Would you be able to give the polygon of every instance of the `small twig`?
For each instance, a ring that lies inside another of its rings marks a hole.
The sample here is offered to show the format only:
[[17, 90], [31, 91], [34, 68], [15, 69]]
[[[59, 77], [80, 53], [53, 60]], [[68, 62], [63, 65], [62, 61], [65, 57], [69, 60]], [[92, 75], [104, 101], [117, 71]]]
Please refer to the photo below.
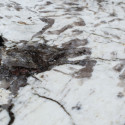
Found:
[[71, 120], [73, 125], [75, 125], [74, 121], [73, 120], [71, 115], [62, 104], [58, 102], [58, 101], [48, 97], [40, 95], [36, 93], [32, 93], [35, 95], [41, 98], [44, 98], [45, 99], [53, 102], [60, 106], [64, 111], [70, 118]]

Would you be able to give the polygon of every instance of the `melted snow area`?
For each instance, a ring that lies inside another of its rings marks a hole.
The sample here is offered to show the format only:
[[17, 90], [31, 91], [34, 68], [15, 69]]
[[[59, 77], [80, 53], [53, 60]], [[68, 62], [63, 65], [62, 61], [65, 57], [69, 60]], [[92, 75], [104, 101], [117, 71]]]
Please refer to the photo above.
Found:
[[[86, 39], [88, 43], [83, 46], [91, 49], [91, 55], [82, 55], [72, 58], [68, 58], [69, 61], [74, 61], [88, 59], [97, 61], [90, 76], [83, 74], [90, 72], [80, 65], [66, 64], [58, 65], [47, 71], [33, 75], [34, 77], [30, 76], [27, 80], [28, 85], [20, 88], [16, 96], [12, 94], [9, 90], [3, 87], [5, 83], [2, 81], [0, 85], [0, 106], [0, 125], [125, 125], [125, 1], [123, 0], [49, 0], [0, 0], [0, 33], [5, 39], [5, 45], [8, 50], [13, 47], [20, 46], [25, 43], [28, 44], [45, 43], [50, 46], [62, 47], [62, 45], [72, 40], [78, 42], [81, 40]], [[5, 108], [9, 102], [14, 103], [9, 110]], [[46, 22], [46, 19], [54, 20], [53, 25], [50, 21]], [[80, 44], [79, 49], [84, 45]], [[76, 77], [78, 75], [81, 77]]]

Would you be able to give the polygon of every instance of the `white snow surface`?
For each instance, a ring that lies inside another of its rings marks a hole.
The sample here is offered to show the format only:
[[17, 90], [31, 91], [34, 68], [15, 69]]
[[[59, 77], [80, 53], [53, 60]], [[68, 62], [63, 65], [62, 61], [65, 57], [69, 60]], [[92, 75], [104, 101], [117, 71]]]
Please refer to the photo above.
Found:
[[[0, 0], [0, 34], [9, 41], [6, 41], [6, 47], [8, 48], [15, 46], [20, 46], [23, 44], [21, 40], [23, 40], [30, 44], [40, 43], [44, 42], [43, 38], [47, 40], [49, 45], [56, 45], [59, 47], [68, 41], [76, 38], [83, 39], [87, 39], [88, 43], [85, 47], [91, 48], [92, 53], [89, 58], [97, 61], [91, 76], [90, 78], [75, 78], [73, 74], [83, 67], [67, 64], [54, 67], [52, 70], [33, 75], [38, 78], [29, 77], [27, 81], [28, 85], [20, 88], [17, 96], [13, 97], [8, 90], [1, 88], [0, 91], [0, 105], [5, 104], [12, 98], [13, 105], [12, 112], [14, 113], [15, 119], [11, 125], [125, 125], [125, 79], [121, 80], [119, 76], [124, 70], [124, 69], [120, 72], [115, 71], [113, 67], [125, 61], [125, 0], [50, 0]], [[32, 37], [43, 28], [47, 24], [39, 19], [44, 17], [55, 19], [53, 26], [48, 29], [40, 36]], [[0, 125], [8, 125], [9, 117], [7, 111], [0, 108]], [[60, 29], [67, 25], [72, 25], [72, 27], [59, 34], [50, 33], [50, 31], [55, 31]], [[78, 26], [74, 23], [79, 21], [84, 20], [86, 26]], [[71, 60], [78, 60], [88, 58], [84, 55], [79, 57], [68, 59]], [[73, 30], [83, 31], [80, 34], [73, 32]], [[74, 2], [74, 6], [70, 4]]]

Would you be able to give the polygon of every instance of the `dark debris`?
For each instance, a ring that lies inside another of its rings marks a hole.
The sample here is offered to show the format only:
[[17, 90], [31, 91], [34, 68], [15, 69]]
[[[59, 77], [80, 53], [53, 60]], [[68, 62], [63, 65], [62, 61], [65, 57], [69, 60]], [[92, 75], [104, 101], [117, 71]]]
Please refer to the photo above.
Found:
[[91, 77], [93, 71], [93, 67], [96, 63], [96, 61], [94, 60], [86, 59], [74, 61], [69, 61], [68, 58], [72, 58], [77, 56], [86, 55], [90, 55], [91, 53], [91, 49], [86, 47], [77, 48], [77, 47], [86, 45], [89, 42], [85, 39], [82, 40], [78, 39], [74, 39], [62, 45], [62, 48], [58, 48], [55, 46], [50, 46], [46, 44], [38, 44], [34, 46], [35, 45], [26, 45], [21, 48], [15, 47], [17, 48], [11, 48], [8, 50], [7, 50], [4, 48], [2, 48], [2, 57], [3, 55], [7, 58], [2, 58], [2, 64], [0, 67], [0, 80], [6, 80], [7, 83], [10, 83], [9, 89], [14, 95], [17, 94], [20, 87], [25, 87], [23, 86], [27, 85], [27, 78], [35, 73], [38, 73], [50, 70], [55, 66], [66, 64], [70, 64], [77, 65], [85, 66], [85, 68], [76, 73], [78, 78], [85, 77]]

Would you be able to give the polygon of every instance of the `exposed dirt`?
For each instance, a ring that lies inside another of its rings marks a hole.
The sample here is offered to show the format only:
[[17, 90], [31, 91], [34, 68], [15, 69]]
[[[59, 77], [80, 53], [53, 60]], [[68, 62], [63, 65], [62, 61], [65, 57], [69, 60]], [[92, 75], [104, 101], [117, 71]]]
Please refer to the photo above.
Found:
[[[2, 55], [1, 57], [2, 63], [0, 67], [0, 80], [2, 80], [6, 81], [8, 88], [13, 94], [17, 94], [19, 88], [24, 86], [27, 85], [27, 78], [35, 73], [38, 73], [50, 70], [55, 66], [66, 64], [73, 64], [78, 65], [85, 66], [85, 68], [76, 73], [78, 78], [85, 77], [91, 77], [91, 73], [93, 72], [93, 67], [96, 63], [96, 61], [94, 60], [87, 59], [75, 61], [69, 61], [68, 58], [72, 58], [77, 56], [86, 55], [90, 55], [91, 53], [91, 49], [86, 47], [81, 47], [79, 46], [83, 46], [87, 44], [89, 42], [85, 39], [82, 40], [78, 39], [74, 39], [64, 44], [62, 44], [62, 48], [58, 48], [55, 46], [50, 46], [46, 44], [28, 45], [26, 45], [20, 48], [16, 47], [17, 48], [11, 48], [7, 50], [5, 47], [2, 47], [1, 50]], [[79, 49], [76, 47], [80, 47]], [[9, 82], [9, 87], [8, 85]]]

